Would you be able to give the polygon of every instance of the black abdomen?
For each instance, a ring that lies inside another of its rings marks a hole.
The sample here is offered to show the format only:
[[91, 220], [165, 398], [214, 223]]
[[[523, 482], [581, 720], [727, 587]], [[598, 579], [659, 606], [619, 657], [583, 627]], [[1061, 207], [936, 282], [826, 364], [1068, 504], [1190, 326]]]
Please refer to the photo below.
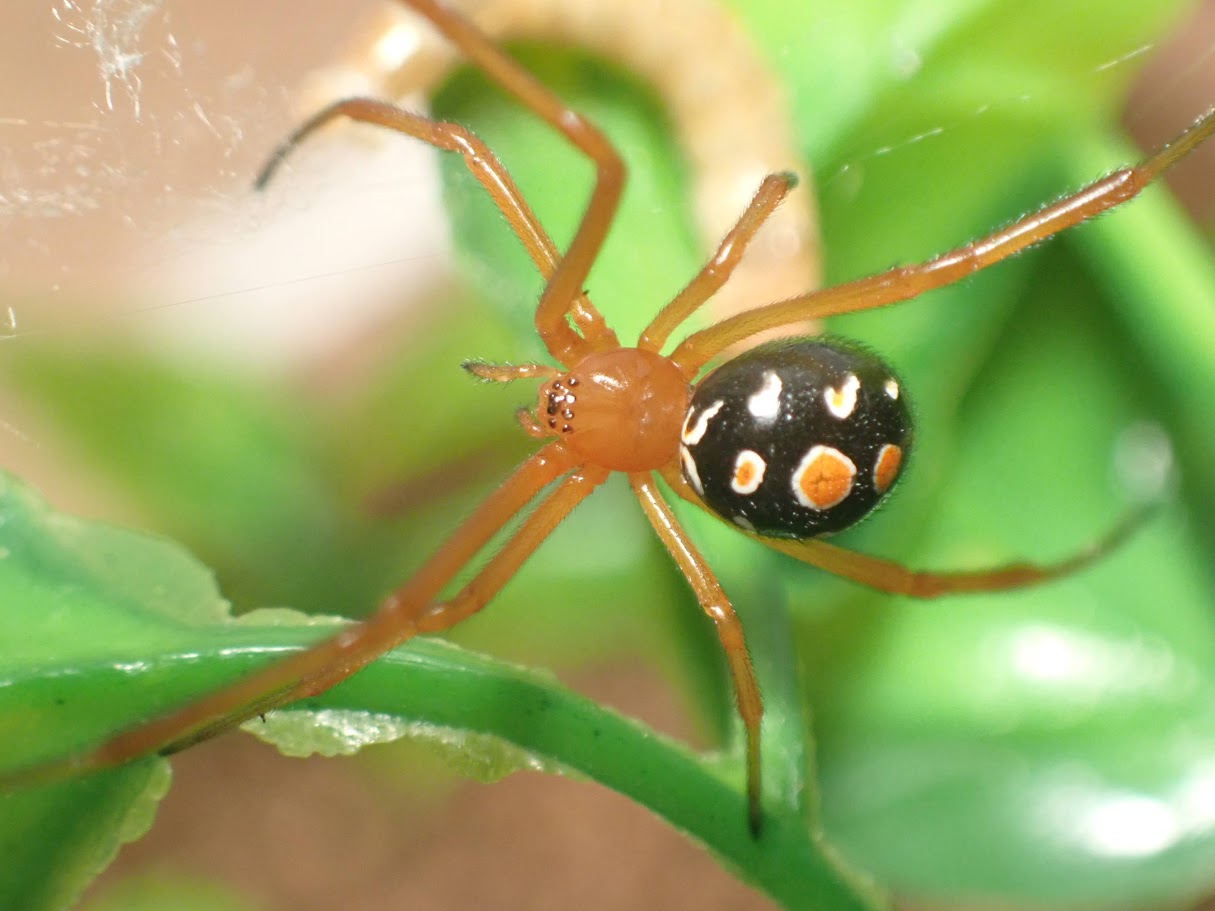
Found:
[[905, 459], [911, 436], [911, 421], [902, 388], [888, 366], [877, 357], [855, 344], [833, 338], [781, 340], [757, 346], [717, 368], [696, 387], [683, 427], [680, 453], [684, 476], [713, 510], [736, 524], [765, 536], [801, 539], [842, 530], [867, 515], [891, 488]]

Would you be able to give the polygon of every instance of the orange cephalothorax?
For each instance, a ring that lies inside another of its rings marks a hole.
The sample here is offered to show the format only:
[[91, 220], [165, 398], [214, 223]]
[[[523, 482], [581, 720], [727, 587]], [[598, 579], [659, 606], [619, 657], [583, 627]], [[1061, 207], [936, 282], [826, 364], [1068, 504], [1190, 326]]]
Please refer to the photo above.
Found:
[[566, 374], [541, 384], [538, 394], [537, 418], [541, 426], [552, 434], [561, 437], [566, 446], [587, 461], [612, 470], [640, 471], [657, 469], [676, 458], [680, 430], [691, 393], [687, 381], [669, 359], [654, 353], [634, 348], [619, 348], [587, 355]]

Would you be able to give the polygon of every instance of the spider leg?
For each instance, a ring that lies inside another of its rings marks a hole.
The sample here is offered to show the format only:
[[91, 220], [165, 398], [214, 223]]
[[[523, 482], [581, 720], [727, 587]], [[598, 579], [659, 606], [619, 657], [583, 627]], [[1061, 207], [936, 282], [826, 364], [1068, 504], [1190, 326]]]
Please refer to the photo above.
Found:
[[925, 599], [960, 593], [995, 592], [1041, 584], [1081, 570], [1122, 544], [1146, 517], [1146, 512], [1135, 512], [1102, 538], [1079, 551], [1055, 563], [1040, 565], [1021, 562], [975, 570], [937, 572], [912, 570], [898, 563], [862, 554], [816, 539], [802, 541], [756, 538], [770, 548], [831, 573], [880, 591]]
[[[400, 132], [441, 150], [460, 154], [469, 170], [490, 196], [525, 249], [543, 278], [550, 279], [560, 260], [556, 246], [538, 220], [503, 165], [479, 137], [460, 125], [432, 120], [387, 102], [365, 98], [352, 98], [338, 101], [322, 109], [302, 124], [277, 147], [255, 180], [255, 189], [264, 189], [288, 155], [313, 133], [335, 120], [343, 117]], [[615, 347], [618, 343], [614, 333], [584, 295], [578, 294], [571, 307], [576, 321], [588, 340], [600, 347]]]
[[509, 476], [410, 579], [383, 600], [373, 615], [306, 649], [260, 669], [226, 687], [166, 715], [123, 732], [92, 750], [6, 778], [4, 785], [28, 785], [112, 767], [154, 752], [165, 756], [216, 735], [248, 719], [304, 697], [321, 693], [358, 671], [380, 655], [421, 632], [442, 628], [433, 618], [445, 616], [443, 609], [431, 607], [440, 590], [481, 550], [491, 537], [544, 487], [567, 472], [576, 471], [533, 511], [483, 571], [457, 597], [459, 611], [470, 612], [469, 605], [478, 599], [477, 607], [496, 592], [557, 522], [602, 479], [598, 472], [579, 472], [576, 460], [560, 443], [551, 443], [531, 456]]
[[468, 360], [461, 364], [462, 369], [479, 379], [494, 382], [511, 382], [522, 379], [553, 379], [561, 375], [561, 371], [548, 365], [532, 364], [492, 364], [477, 360]]
[[883, 592], [927, 599], [951, 594], [1001, 591], [1041, 584], [1081, 570], [1119, 546], [1143, 523], [1150, 511], [1150, 507], [1134, 511], [1102, 538], [1083, 549], [1055, 563], [1040, 565], [1021, 562], [973, 570], [955, 571], [915, 571], [896, 562], [855, 552], [819, 539], [798, 540], [769, 538], [750, 533], [727, 522], [708, 509], [672, 463], [661, 470], [664, 479], [680, 497], [726, 524], [770, 548], [835, 575]]
[[560, 522], [610, 474], [608, 470], [591, 466], [585, 466], [571, 473], [521, 524], [507, 544], [493, 556], [477, 576], [448, 601], [431, 604], [417, 616], [417, 632], [434, 633], [450, 628], [478, 611], [494, 596]]
[[573, 331], [566, 320], [572, 304], [579, 296], [616, 213], [625, 178], [625, 168], [613, 146], [599, 130], [556, 98], [552, 92], [468, 21], [438, 0], [401, 0], [426, 18], [476, 65], [527, 108], [546, 121], [595, 164], [596, 182], [586, 209], [571, 242], [540, 297], [535, 317], [536, 328], [550, 353], [567, 366], [595, 348]]
[[539, 439], [543, 439], [550, 435], [547, 430], [537, 419], [534, 413], [526, 407], [521, 406], [515, 410], [515, 419], [525, 433], [534, 438]]
[[1000, 261], [1055, 234], [1132, 199], [1163, 172], [1215, 133], [1215, 109], [1211, 109], [1173, 142], [1166, 144], [1135, 166], [1123, 168], [987, 236], [919, 264], [893, 268], [882, 273], [802, 295], [733, 316], [687, 337], [673, 352], [671, 358], [686, 372], [694, 372], [725, 348], [758, 333], [790, 323], [880, 307], [912, 298], [926, 291], [947, 285]]
[[736, 698], [737, 710], [743, 722], [746, 735], [747, 790], [750, 830], [757, 838], [762, 826], [762, 791], [760, 749], [760, 725], [762, 714], [762, 702], [740, 621], [716, 578], [679, 523], [648, 472], [629, 474], [630, 483], [649, 521], [693, 589], [704, 611], [713, 621], [728, 662]]
[[724, 285], [740, 261], [751, 240], [784, 198], [797, 185], [797, 176], [790, 171], [768, 175], [735, 225], [724, 237], [715, 254], [693, 279], [658, 313], [642, 333], [637, 347], [645, 350], [658, 351], [664, 346], [672, 331], [686, 320]]

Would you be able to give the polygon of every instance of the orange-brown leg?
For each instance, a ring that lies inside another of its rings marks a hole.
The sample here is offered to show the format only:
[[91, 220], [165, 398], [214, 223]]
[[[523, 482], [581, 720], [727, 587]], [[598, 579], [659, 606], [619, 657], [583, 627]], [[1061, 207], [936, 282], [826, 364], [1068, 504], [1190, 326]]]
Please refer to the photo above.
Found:
[[768, 175], [735, 225], [725, 236], [713, 257], [700, 271], [655, 317], [642, 333], [637, 347], [657, 352], [665, 345], [672, 331], [686, 320], [724, 285], [738, 264], [751, 240], [784, 198], [797, 184], [797, 177], [791, 171]]
[[586, 209], [568, 249], [541, 296], [535, 316], [536, 328], [552, 355], [566, 365], [589, 352], [594, 347], [571, 330], [566, 318], [573, 301], [578, 297], [614, 217], [624, 184], [625, 168], [613, 146], [599, 130], [556, 98], [553, 93], [469, 22], [438, 0], [401, 0], [429, 20], [476, 65], [524, 105], [555, 128], [596, 165], [596, 182]]
[[1037, 565], [1022, 562], [975, 570], [936, 572], [911, 570], [897, 563], [862, 554], [816, 539], [797, 541], [756, 538], [771, 548], [836, 575], [884, 592], [920, 598], [933, 598], [949, 594], [999, 591], [1036, 585], [1073, 573], [1093, 563], [1121, 544], [1142, 521], [1144, 514], [1138, 513], [1122, 523], [1100, 540], [1080, 551], [1053, 564]]
[[[353, 98], [335, 102], [317, 113], [302, 124], [275, 150], [256, 178], [255, 188], [264, 188], [290, 153], [313, 133], [333, 121], [343, 117], [393, 130], [417, 139], [441, 150], [460, 154], [469, 170], [491, 197], [522, 244], [543, 278], [549, 280], [560, 262], [557, 248], [524, 199], [506, 169], [492, 152], [477, 136], [458, 124], [435, 121], [384, 101], [364, 98]], [[618, 344], [614, 333], [584, 295], [579, 294], [571, 305], [575, 320], [590, 342], [600, 347], [613, 347]]]
[[418, 633], [433, 633], [448, 629], [480, 610], [518, 570], [522, 564], [575, 506], [583, 500], [609, 476], [608, 470], [591, 466], [585, 466], [572, 472], [546, 500], [524, 520], [511, 539], [485, 566], [480, 573], [449, 601], [433, 604], [417, 617]]
[[168, 754], [204, 740], [259, 714], [332, 687], [380, 655], [417, 634], [438, 627], [431, 618], [445, 616], [440, 608], [431, 608], [441, 589], [483, 548], [490, 538], [544, 487], [563, 474], [575, 472], [534, 510], [477, 579], [470, 583], [458, 597], [462, 611], [469, 612], [470, 599], [490, 597], [562, 517], [603, 478], [598, 472], [579, 472], [575, 458], [559, 443], [551, 443], [526, 460], [459, 528], [409, 580], [384, 599], [372, 616], [309, 648], [270, 665], [225, 688], [158, 719], [123, 732], [92, 751], [16, 777], [25, 784], [114, 766], [151, 753]]
[[726, 655], [735, 692], [737, 710], [744, 726], [746, 738], [747, 789], [750, 827], [753, 835], [758, 836], [762, 823], [762, 790], [760, 744], [760, 725], [762, 714], [762, 702], [741, 624], [716, 578], [679, 523], [668, 505], [662, 498], [649, 472], [629, 474], [630, 483], [648, 519], [693, 589], [703, 609], [714, 622], [718, 636]]
[[[1120, 545], [1145, 519], [1147, 510], [1134, 513], [1099, 541], [1072, 555], [1052, 564], [1038, 565], [1021, 562], [966, 571], [916, 571], [895, 562], [858, 553], [818, 539], [796, 540], [766, 538], [724, 523], [773, 549], [830, 573], [880, 591], [920, 598], [932, 598], [951, 594], [1001, 591], [1041, 584], [1083, 569]], [[664, 479], [680, 497], [724, 522], [705, 505], [683, 478], [677, 466], [671, 464], [660, 470]]]
[[913, 298], [923, 292], [952, 283], [1066, 229], [1134, 198], [1159, 175], [1215, 133], [1215, 109], [1211, 110], [1171, 143], [1164, 146], [1136, 166], [1124, 168], [989, 235], [921, 264], [895, 268], [879, 274], [741, 313], [687, 337], [671, 355], [683, 370], [693, 372], [727, 347], [757, 333], [792, 323], [878, 307]]
[[544, 439], [550, 435], [548, 429], [541, 424], [534, 413], [526, 407], [520, 406], [514, 412], [516, 421], [526, 434], [537, 439]]
[[[388, 649], [381, 647], [391, 635], [389, 649], [416, 635], [445, 629], [480, 609], [510, 578], [563, 518], [610, 474], [606, 469], [578, 465], [522, 522], [503, 547], [487, 562], [483, 569], [448, 602], [434, 602], [435, 595], [460, 566], [442, 575], [431, 567], [443, 550], [404, 584], [384, 598], [374, 615], [363, 623], [357, 624], [329, 641], [341, 644], [341, 653], [333, 659], [315, 660], [310, 674], [292, 676], [291, 689], [276, 705], [326, 691]], [[500, 515], [482, 524], [487, 534], [479, 535], [477, 551], [504, 522]], [[383, 634], [369, 638], [362, 630], [382, 617]], [[543, 486], [555, 475], [540, 475], [528, 481]], [[481, 510], [456, 534], [464, 535]], [[366, 640], [361, 649], [357, 641]], [[464, 562], [473, 555], [465, 553]]]
[[524, 379], [552, 379], [561, 375], [559, 370], [548, 365], [530, 364], [494, 364], [470, 360], [462, 363], [461, 367], [473, 376], [486, 381], [503, 383]]

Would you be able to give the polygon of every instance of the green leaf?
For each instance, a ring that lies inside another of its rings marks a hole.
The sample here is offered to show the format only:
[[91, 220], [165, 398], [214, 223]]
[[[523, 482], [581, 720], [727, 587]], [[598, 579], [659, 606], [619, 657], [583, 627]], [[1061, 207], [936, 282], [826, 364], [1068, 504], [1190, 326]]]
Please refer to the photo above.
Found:
[[90, 881], [108, 865], [121, 845], [141, 837], [151, 824], [156, 804], [168, 787], [168, 767], [162, 762], [143, 762], [87, 779], [0, 796], [0, 846], [5, 852], [5, 862], [0, 868], [0, 901], [6, 907], [39, 911], [68, 907]]
[[[83, 749], [105, 735], [202, 693], [317, 638], [317, 623], [287, 611], [256, 612], [237, 622], [224, 618], [206, 571], [171, 544], [55, 514], [13, 481], [0, 488], [4, 557], [0, 564], [0, 597], [10, 629], [0, 663], [0, 773], [9, 773]], [[738, 761], [701, 757], [563, 688], [553, 678], [429, 639], [397, 650], [345, 683], [276, 719], [273, 729], [260, 731], [296, 754], [318, 748], [332, 753], [403, 736], [440, 737], [461, 753], [487, 756], [499, 775], [514, 765], [575, 772], [627, 793], [699, 839], [788, 907], [868, 908], [854, 893], [849, 874], [810, 837], [801, 808], [772, 800], [762, 842], [754, 841], [747, 828]], [[60, 905], [132, 829], [131, 814], [147, 819], [146, 799], [131, 788], [146, 781], [150, 765], [143, 764], [5, 795], [2, 841], [28, 861], [7, 871], [4, 895], [33, 910]], [[58, 828], [39, 821], [53, 809], [60, 813]], [[42, 649], [15, 648], [22, 641], [42, 643]], [[66, 812], [67, 801], [76, 801], [82, 813]]]

